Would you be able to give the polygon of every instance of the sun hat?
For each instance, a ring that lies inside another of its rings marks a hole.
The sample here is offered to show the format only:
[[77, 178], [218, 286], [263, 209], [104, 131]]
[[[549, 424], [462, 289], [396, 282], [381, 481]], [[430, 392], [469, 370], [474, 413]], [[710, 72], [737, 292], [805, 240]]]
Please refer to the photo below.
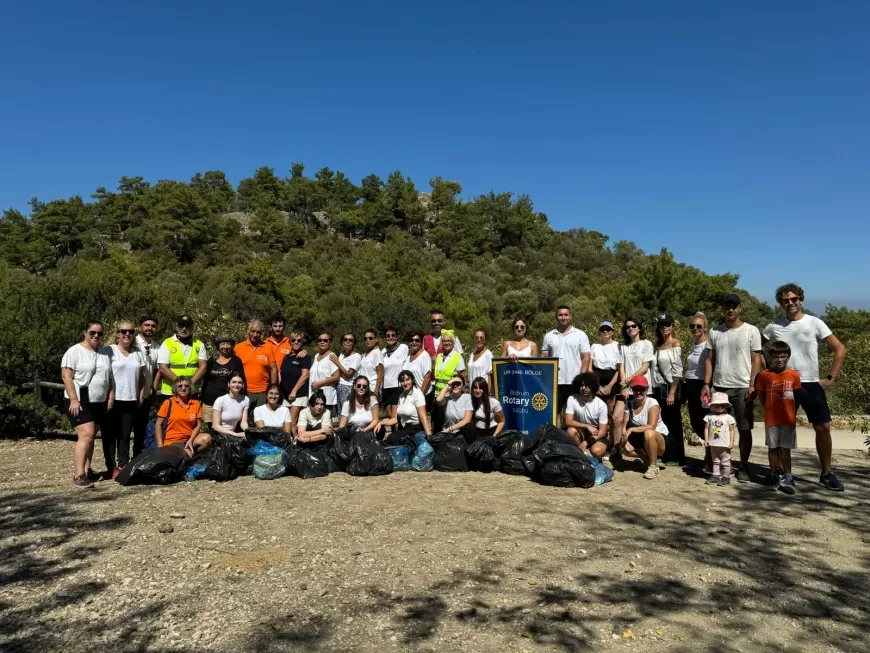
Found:
[[727, 394], [723, 392], [716, 392], [713, 393], [709, 403], [710, 406], [715, 405], [722, 405], [731, 406], [729, 398]]
[[236, 340], [230, 335], [226, 333], [222, 333], [215, 337], [214, 343], [217, 346], [223, 342], [229, 342], [234, 345]]

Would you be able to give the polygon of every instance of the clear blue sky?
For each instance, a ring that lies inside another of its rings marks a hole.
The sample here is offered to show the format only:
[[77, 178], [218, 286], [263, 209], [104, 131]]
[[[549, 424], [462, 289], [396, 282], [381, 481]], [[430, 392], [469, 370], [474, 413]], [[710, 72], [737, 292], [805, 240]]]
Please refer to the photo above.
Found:
[[197, 171], [223, 169], [234, 183], [266, 164], [286, 176], [292, 161], [304, 161], [310, 174], [325, 164], [358, 180], [370, 172], [384, 176], [396, 168], [411, 176], [422, 190], [435, 174], [462, 182], [467, 197], [492, 189], [528, 193], [557, 229], [583, 227], [633, 241], [649, 252], [667, 245], [680, 260], [712, 272], [738, 272], [744, 287], [769, 301], [777, 283], [793, 279], [804, 285], [810, 300], [868, 306], [870, 213], [870, 2], [733, 2], [707, 8], [696, 2], [350, 2], [214, 2], [7, 2], [1, 6], [0, 207], [27, 209], [27, 199], [89, 195], [100, 184], [114, 189], [120, 175], [188, 179]]

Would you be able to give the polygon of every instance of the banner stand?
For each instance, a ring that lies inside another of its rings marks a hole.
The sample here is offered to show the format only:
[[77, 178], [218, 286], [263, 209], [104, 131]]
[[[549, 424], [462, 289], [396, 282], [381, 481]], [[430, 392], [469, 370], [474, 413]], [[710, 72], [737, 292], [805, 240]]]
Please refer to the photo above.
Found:
[[557, 424], [556, 404], [558, 375], [558, 358], [493, 358], [494, 397], [501, 403], [505, 417], [505, 430], [517, 430], [527, 437], [542, 424]]

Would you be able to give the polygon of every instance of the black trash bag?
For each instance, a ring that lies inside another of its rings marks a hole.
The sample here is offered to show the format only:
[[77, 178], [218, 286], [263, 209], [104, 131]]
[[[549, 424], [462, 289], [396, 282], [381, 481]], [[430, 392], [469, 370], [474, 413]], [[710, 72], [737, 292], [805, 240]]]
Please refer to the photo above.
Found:
[[186, 470], [190, 463], [190, 459], [182, 447], [171, 445], [156, 448], [146, 451], [135, 457], [119, 474], [116, 479], [119, 484], [126, 486], [144, 484], [168, 485], [183, 480]]
[[235, 470], [235, 476], [242, 475], [251, 473], [253, 462], [253, 458], [248, 452], [248, 444], [244, 437], [230, 436], [212, 431], [212, 449], [220, 449], [223, 451], [229, 466]]
[[373, 433], [360, 431], [353, 434], [352, 440], [353, 456], [346, 466], [345, 470], [348, 474], [356, 476], [372, 476], [390, 474], [393, 470], [393, 463], [392, 456], [381, 443], [376, 441]]
[[315, 447], [301, 446], [296, 445], [292, 449], [289, 455], [289, 459], [288, 473], [304, 479], [328, 476], [330, 472], [329, 452], [326, 446]]
[[254, 442], [261, 440], [286, 450], [290, 449], [292, 445], [292, 436], [281, 428], [277, 427], [265, 427], [261, 428], [253, 427], [246, 430], [245, 433], [248, 442]]
[[469, 468], [466, 458], [466, 442], [464, 437], [461, 433], [454, 431], [443, 431], [432, 435], [427, 438], [434, 451], [433, 465], [435, 470], [447, 472], [467, 472]]
[[527, 474], [522, 462], [522, 452], [525, 445], [524, 438], [520, 432], [513, 430], [502, 432], [496, 439], [496, 446], [495, 451], [498, 457], [497, 469], [503, 473], [514, 475], [522, 475]]
[[353, 437], [356, 430], [352, 427], [345, 427], [334, 430], [332, 435], [328, 440], [328, 449], [330, 457], [338, 470], [344, 471], [354, 456], [353, 441]]
[[222, 446], [214, 444], [206, 454], [206, 467], [203, 478], [222, 482], [232, 480], [238, 477], [239, 473], [237, 469], [231, 465], [229, 456]]
[[468, 446], [466, 450], [466, 455], [468, 462], [469, 469], [473, 471], [478, 471], [488, 473], [496, 470], [499, 458], [496, 453], [497, 441], [495, 437], [488, 436], [480, 438]]
[[540, 461], [533, 458], [536, 450], [546, 443], [559, 443], [568, 445], [577, 448], [575, 442], [567, 432], [551, 424], [544, 424], [536, 429], [528, 439], [526, 439], [521, 456], [522, 463], [529, 475], [534, 474], [538, 466]]
[[524, 458], [524, 464], [529, 460], [533, 461], [532, 479], [541, 484], [560, 487], [572, 487], [589, 488], [595, 485], [595, 469], [589, 457], [574, 444], [569, 444], [550, 439], [543, 442], [531, 455]]

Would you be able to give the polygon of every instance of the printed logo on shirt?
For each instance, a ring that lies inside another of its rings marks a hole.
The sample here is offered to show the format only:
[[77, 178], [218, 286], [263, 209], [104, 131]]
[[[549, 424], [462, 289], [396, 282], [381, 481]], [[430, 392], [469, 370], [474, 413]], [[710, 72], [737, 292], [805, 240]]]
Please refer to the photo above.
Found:
[[257, 359], [263, 362], [267, 362], [268, 361], [268, 357], [263, 355], [257, 355]]

